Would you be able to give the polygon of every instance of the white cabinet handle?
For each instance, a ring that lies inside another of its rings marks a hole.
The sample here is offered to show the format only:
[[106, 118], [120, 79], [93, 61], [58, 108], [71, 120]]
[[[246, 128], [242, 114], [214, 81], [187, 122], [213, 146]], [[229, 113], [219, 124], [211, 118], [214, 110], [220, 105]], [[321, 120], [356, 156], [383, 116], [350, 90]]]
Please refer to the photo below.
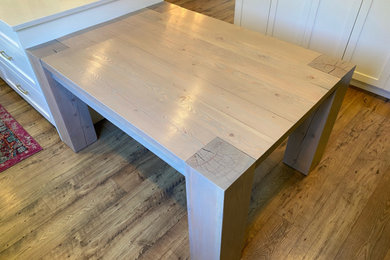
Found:
[[25, 95], [28, 95], [29, 92], [26, 90], [24, 90], [20, 84], [16, 84], [17, 89]]
[[5, 58], [11, 61], [12, 60], [14, 59], [10, 56], [4, 51], [0, 51], [0, 54]]

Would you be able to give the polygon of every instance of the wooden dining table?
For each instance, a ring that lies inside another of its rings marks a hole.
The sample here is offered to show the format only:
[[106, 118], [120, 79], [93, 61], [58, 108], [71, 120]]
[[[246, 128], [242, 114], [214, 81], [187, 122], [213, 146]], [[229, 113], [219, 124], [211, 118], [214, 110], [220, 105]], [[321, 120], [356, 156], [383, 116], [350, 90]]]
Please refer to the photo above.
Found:
[[288, 137], [288, 142], [283, 162], [306, 175], [319, 163], [354, 70], [352, 64], [224, 22], [167, 3], [163, 3], [130, 14], [115, 20], [67, 36], [29, 50], [29, 56], [42, 87], [61, 139], [77, 153], [97, 139], [87, 106], [91, 107], [185, 176], [189, 227], [190, 253], [192, 259], [239, 259], [242, 248], [255, 168], [283, 141]]

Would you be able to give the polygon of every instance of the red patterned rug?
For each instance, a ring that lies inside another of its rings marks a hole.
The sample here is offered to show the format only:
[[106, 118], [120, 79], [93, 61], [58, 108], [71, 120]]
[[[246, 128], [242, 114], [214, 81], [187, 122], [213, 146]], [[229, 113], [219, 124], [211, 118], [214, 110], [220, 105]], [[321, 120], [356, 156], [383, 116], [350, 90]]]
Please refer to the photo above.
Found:
[[26, 158], [42, 150], [41, 146], [32, 138], [12, 116], [6, 111], [4, 107], [0, 105], [0, 172], [1, 172], [21, 161]]

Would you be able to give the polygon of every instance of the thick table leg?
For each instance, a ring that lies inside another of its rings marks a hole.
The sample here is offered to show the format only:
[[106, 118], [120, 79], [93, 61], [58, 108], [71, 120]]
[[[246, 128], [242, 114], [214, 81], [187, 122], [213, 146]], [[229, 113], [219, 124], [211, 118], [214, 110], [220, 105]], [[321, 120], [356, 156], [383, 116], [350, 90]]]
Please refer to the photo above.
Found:
[[187, 201], [189, 226], [190, 246], [191, 259], [195, 260], [202, 259], [239, 259], [241, 255], [250, 200], [255, 160], [221, 139], [216, 138], [190, 158], [187, 162], [188, 166], [186, 177]]
[[46, 92], [45, 96], [55, 121], [57, 130], [63, 142], [67, 144], [72, 150], [76, 152], [84, 148], [90, 144], [96, 141], [97, 137], [87, 105], [75, 96], [52, 78], [49, 72], [45, 71], [47, 76], [48, 84], [45, 91]]
[[28, 55], [47, 102], [58, 132], [62, 141], [70, 147], [75, 152], [79, 151], [97, 140], [96, 134], [87, 105], [53, 79], [51, 73], [44, 69], [41, 63], [40, 58], [59, 52], [67, 48], [68, 47], [56, 41], [48, 43], [46, 47], [41, 47], [37, 50], [32, 50], [28, 52]]
[[336, 89], [312, 114], [289, 136], [284, 158], [284, 163], [306, 175], [318, 164], [322, 156], [335, 121], [346, 91], [352, 76], [353, 70], [338, 82]]

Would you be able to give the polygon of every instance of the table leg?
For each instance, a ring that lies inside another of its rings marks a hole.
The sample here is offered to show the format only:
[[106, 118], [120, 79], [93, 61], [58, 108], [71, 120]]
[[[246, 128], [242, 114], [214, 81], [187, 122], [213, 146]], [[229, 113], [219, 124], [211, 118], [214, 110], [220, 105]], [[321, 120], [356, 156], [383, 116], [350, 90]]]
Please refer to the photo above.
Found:
[[216, 138], [190, 158], [187, 162], [188, 166], [186, 174], [187, 203], [188, 211], [190, 246], [191, 259], [240, 259], [244, 238], [254, 172], [254, 164], [255, 160], [223, 140]]
[[49, 105], [53, 117], [56, 124], [56, 127], [62, 141], [68, 145], [73, 151], [77, 152], [96, 141], [97, 137], [87, 105], [66, 89], [61, 84], [54, 80], [49, 72], [45, 70], [47, 80], [47, 84], [43, 86], [46, 99]]
[[68, 145], [72, 150], [76, 152], [84, 148], [90, 144], [96, 141], [97, 137], [89, 112], [87, 105], [53, 79], [51, 73], [42, 66], [40, 59], [61, 52], [69, 47], [55, 40], [47, 43], [45, 45], [30, 49], [27, 53], [47, 102], [58, 132], [62, 141]]
[[332, 129], [345, 94], [352, 76], [353, 71], [352, 71], [339, 81], [334, 92], [325, 100], [320, 105], [317, 109], [290, 134], [287, 145], [284, 157], [284, 163], [306, 175], [318, 164], [322, 156]]

